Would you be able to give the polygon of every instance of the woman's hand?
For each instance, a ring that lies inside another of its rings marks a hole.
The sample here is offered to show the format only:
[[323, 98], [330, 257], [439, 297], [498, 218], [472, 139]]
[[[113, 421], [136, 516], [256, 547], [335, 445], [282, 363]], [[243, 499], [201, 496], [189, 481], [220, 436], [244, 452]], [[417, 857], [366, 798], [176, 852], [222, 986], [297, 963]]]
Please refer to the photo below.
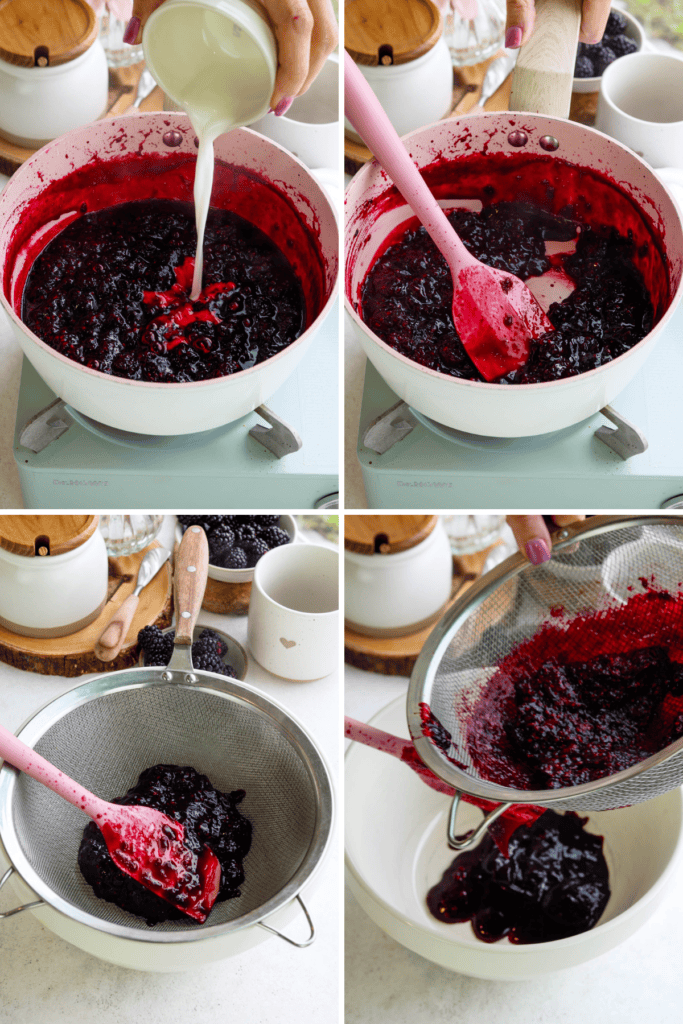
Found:
[[[551, 542], [550, 533], [543, 517], [539, 515], [519, 516], [510, 515], [506, 517], [520, 550], [524, 552], [531, 563], [537, 565], [549, 560], [551, 556]], [[585, 519], [584, 515], [558, 515], [551, 517], [556, 526], [560, 528]]]
[[[284, 114], [295, 98], [307, 90], [321, 70], [327, 58], [337, 45], [338, 31], [331, 0], [261, 0], [255, 4], [261, 8], [276, 37], [278, 48], [278, 68], [270, 105], [277, 116]], [[128, 45], [140, 41], [146, 21], [163, 0], [135, 0], [132, 18], [127, 27], [124, 40]]]
[[[533, 31], [535, 16], [535, 0], [507, 0], [507, 9], [505, 47], [515, 49], [527, 42]], [[605, 26], [610, 12], [611, 0], [582, 0], [582, 14], [579, 41], [588, 44], [598, 43], [603, 35]]]

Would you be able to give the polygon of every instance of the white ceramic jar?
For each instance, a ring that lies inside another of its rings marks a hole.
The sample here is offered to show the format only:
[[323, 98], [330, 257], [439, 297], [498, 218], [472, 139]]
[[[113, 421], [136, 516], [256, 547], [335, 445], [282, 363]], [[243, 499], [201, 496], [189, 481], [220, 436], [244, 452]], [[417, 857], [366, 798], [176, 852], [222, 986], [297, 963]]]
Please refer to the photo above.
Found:
[[436, 521], [428, 535], [413, 546], [396, 552], [363, 554], [345, 547], [345, 624], [351, 631], [367, 636], [380, 637], [394, 637], [411, 634], [427, 627], [437, 620], [450, 596], [452, 581], [452, 559], [449, 542], [440, 517], [433, 517]]
[[0, 59], [0, 134], [17, 145], [35, 148], [75, 128], [93, 121], [102, 115], [106, 108], [108, 93], [108, 71], [105, 53], [100, 41], [96, 39], [87, 51], [67, 63], [45, 67], [19, 67]]
[[[453, 92], [453, 71], [450, 54], [445, 40], [442, 35], [432, 48], [422, 55], [406, 63], [370, 66], [358, 64], [359, 69], [370, 85], [400, 137], [417, 128], [441, 119], [451, 111]], [[357, 138], [349, 122], [345, 120], [346, 132]]]
[[[80, 517], [91, 521], [86, 526], [87, 537], [70, 549], [57, 554], [39, 555], [19, 554], [0, 545], [0, 625], [18, 635], [43, 638], [66, 636], [84, 628], [99, 615], [107, 599], [108, 579], [108, 562], [104, 539], [97, 527], [98, 516]], [[59, 517], [29, 517], [38, 520], [53, 520]], [[49, 525], [45, 524], [45, 534], [49, 536]], [[38, 523], [37, 537], [43, 524]], [[4, 520], [21, 517], [0, 517]], [[7, 543], [2, 537], [0, 544]]]

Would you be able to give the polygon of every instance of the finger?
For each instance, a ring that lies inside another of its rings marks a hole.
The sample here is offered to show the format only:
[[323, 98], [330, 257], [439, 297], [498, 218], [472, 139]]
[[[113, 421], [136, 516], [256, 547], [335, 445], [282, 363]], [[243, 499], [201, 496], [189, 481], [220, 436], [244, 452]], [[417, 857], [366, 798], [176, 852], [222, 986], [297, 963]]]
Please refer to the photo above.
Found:
[[537, 565], [549, 560], [551, 555], [551, 548], [550, 535], [542, 516], [511, 516], [506, 517], [520, 550], [524, 552], [531, 563]]
[[535, 9], [534, 0], [507, 0], [506, 32], [505, 41], [506, 47], [515, 49], [527, 41], [532, 33], [535, 19]]
[[270, 16], [278, 45], [278, 69], [271, 101], [271, 108], [278, 114], [283, 114], [304, 86], [308, 76], [312, 37], [314, 22], [310, 7], [306, 0], [267, 0], [263, 4]]
[[580, 42], [588, 44], [595, 44], [601, 41], [610, 12], [611, 0], [583, 0], [581, 24], [579, 38]]
[[163, 0], [135, 0], [133, 7], [133, 14], [125, 30], [123, 38], [124, 43], [131, 45], [141, 42], [142, 36], [142, 32], [147, 21], [156, 8], [160, 6]]
[[338, 42], [338, 28], [331, 0], [308, 0], [314, 20], [314, 27], [312, 33], [308, 75], [302, 88], [297, 95], [305, 93], [322, 69], [327, 58], [334, 50]]
[[559, 527], [563, 527], [568, 526], [574, 523], [584, 521], [587, 517], [584, 515], [555, 515], [552, 517], [555, 524]]

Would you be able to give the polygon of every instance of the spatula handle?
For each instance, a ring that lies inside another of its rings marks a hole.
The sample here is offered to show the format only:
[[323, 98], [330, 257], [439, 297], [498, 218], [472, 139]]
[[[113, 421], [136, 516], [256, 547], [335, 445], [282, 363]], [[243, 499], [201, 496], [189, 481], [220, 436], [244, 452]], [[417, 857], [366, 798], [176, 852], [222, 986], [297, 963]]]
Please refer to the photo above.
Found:
[[469, 253], [444, 214], [402, 142], [376, 96], [349, 54], [345, 50], [345, 112], [348, 119], [426, 229], [448, 263], [452, 273], [457, 276], [465, 266], [478, 264], [476, 259]]
[[185, 532], [180, 543], [176, 559], [174, 575], [174, 594], [176, 619], [175, 646], [191, 646], [193, 631], [200, 611], [208, 576], [209, 554], [207, 536], [199, 526], [189, 526]]
[[97, 797], [62, 772], [0, 724], [0, 757], [7, 762], [55, 792], [61, 797], [93, 818], [105, 812], [108, 806], [107, 802]]
[[536, 15], [533, 33], [527, 43], [522, 46], [513, 74], [509, 109], [565, 118], [569, 116], [577, 47], [581, 18], [581, 0], [536, 0]]

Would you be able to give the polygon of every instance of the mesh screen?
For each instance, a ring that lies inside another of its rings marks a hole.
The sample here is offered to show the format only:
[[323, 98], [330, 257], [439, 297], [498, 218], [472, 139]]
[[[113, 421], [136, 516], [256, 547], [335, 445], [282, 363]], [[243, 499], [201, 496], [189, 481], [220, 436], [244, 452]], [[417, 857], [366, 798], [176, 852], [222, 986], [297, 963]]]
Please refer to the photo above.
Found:
[[[477, 606], [473, 601], [446, 634], [448, 641], [437, 664], [418, 682], [409, 711], [414, 716], [418, 704], [427, 703], [438, 720], [451, 735], [453, 743], [448, 753], [462, 771], [462, 791], [467, 792], [466, 778], [481, 779], [466, 748], [466, 731], [471, 709], [498, 665], [517, 645], [535, 635], [544, 623], [564, 621], [551, 613], [560, 605], [570, 617], [586, 612], [598, 614], [626, 602], [634, 593], [643, 593], [643, 580], [676, 595], [683, 587], [683, 525], [621, 525], [582, 540], [571, 551], [559, 550], [548, 563], [535, 567], [527, 563], [518, 574], [503, 582]], [[588, 794], [552, 802], [553, 809], [600, 810], [638, 803], [683, 784], [683, 751], [617, 785], [609, 782], [609, 777], [590, 784], [594, 789]], [[452, 781], [452, 763], [432, 739], [431, 746]], [[545, 804], [549, 791], [533, 791], [533, 803]], [[508, 799], [514, 801], [517, 791], [508, 788]]]
[[[246, 790], [240, 810], [253, 824], [252, 848], [245, 859], [245, 880], [239, 898], [214, 905], [210, 925], [222, 924], [259, 908], [265, 901], [277, 895], [299, 868], [311, 843], [317, 819], [316, 785], [296, 740], [262, 710], [192, 687], [159, 684], [140, 689], [124, 689], [103, 695], [69, 711], [45, 733], [35, 750], [97, 795], [109, 800], [124, 794], [144, 769], [159, 762], [191, 766], [208, 776], [214, 786], [222, 791]], [[22, 773], [17, 781], [12, 811], [17, 837], [26, 858], [51, 889], [79, 908], [107, 922], [148, 930], [146, 923], [95, 897], [78, 870], [77, 853], [87, 817], [43, 786]], [[154, 933], [197, 927], [188, 920], [154, 925]]]

